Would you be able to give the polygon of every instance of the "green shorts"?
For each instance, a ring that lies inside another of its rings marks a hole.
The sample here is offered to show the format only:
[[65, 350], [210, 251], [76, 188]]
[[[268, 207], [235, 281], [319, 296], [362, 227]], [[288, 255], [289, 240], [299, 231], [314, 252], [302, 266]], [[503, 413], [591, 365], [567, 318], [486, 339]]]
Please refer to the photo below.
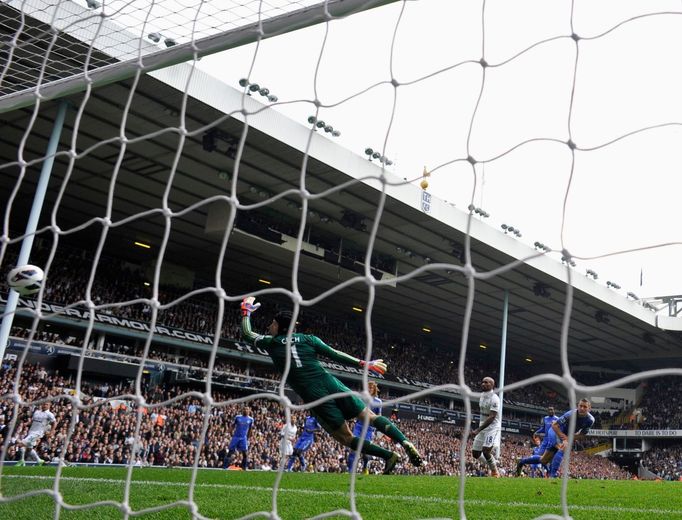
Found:
[[[357, 417], [367, 405], [354, 394], [329, 400], [316, 406], [311, 409], [312, 414], [316, 417], [323, 428], [330, 433], [341, 427], [346, 421]], [[331, 375], [327, 375], [316, 380], [314, 384], [309, 384], [298, 393], [305, 403], [309, 403], [329, 395], [344, 392], [350, 392], [350, 389], [337, 379]]]

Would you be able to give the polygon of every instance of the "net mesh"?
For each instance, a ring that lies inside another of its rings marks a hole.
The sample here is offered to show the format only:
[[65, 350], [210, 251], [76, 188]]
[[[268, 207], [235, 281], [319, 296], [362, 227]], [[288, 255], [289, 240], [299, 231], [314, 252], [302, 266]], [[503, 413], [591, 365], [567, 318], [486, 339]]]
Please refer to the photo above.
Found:
[[[575, 22], [583, 2], [565, 3], [565, 30], [559, 34], [546, 35], [499, 59], [490, 56], [486, 46], [492, 20], [499, 24], [505, 9], [496, 1], [477, 4], [481, 40], [472, 55], [406, 82], [391, 71], [387, 76], [332, 105], [343, 108], [379, 85], [392, 88], [394, 99], [381, 144], [382, 167], [373, 179], [380, 188], [360, 275], [314, 298], [305, 298], [297, 284], [312, 201], [337, 197], [354, 185], [371, 179], [354, 180], [316, 192], [309, 191], [306, 172], [316, 124], [312, 123], [297, 186], [250, 204], [237, 196], [237, 182], [248, 170], [242, 162], [250, 118], [279, 104], [276, 100], [264, 105], [250, 103], [248, 84], [243, 90], [243, 105], [231, 112], [246, 122], [241, 137], [231, 140], [235, 161], [227, 192], [185, 207], [176, 208], [171, 196], [176, 178], [182, 174], [183, 154], [191, 141], [225, 120], [199, 126], [190, 125], [192, 102], [187, 89], [176, 115], [181, 123], [133, 136], [127, 133], [126, 123], [144, 67], [144, 57], [155, 52], [161, 64], [179, 61], [172, 47], [188, 44], [182, 59], [190, 61], [189, 83], [199, 58], [196, 41], [319, 4], [312, 2], [161, 2], [105, 2], [101, 5], [75, 2], [1, 1], [0, 21], [3, 31], [1, 90], [3, 97], [29, 91], [34, 102], [28, 123], [17, 146], [16, 159], [0, 166], [3, 171], [16, 173], [4, 218], [0, 266], [11, 265], [10, 248], [26, 239], [25, 234], [11, 233], [11, 212], [29, 169], [46, 161], [47, 157], [28, 158], [25, 153], [34, 125], [42, 109], [41, 86], [130, 59], [139, 61], [126, 86], [128, 94], [124, 105], [118, 107], [119, 135], [109, 138], [102, 136], [84, 151], [79, 145], [81, 119], [95, 90], [89, 85], [80, 99], [67, 150], [56, 154], [66, 167], [53, 207], [49, 208], [51, 222], [36, 232], [52, 241], [44, 267], [48, 285], [61, 240], [89, 228], [100, 227], [92, 264], [86, 272], [83, 297], [58, 313], [41, 311], [42, 291], [35, 309], [23, 311], [31, 318], [29, 345], [43, 321], [79, 308], [89, 311], [72, 393], [26, 401], [22, 388], [22, 371], [30, 349], [24, 349], [18, 359], [11, 391], [1, 397], [12, 401], [10, 432], [14, 429], [21, 411], [46, 400], [70, 407], [69, 427], [62, 441], [62, 454], [66, 452], [82, 415], [104, 404], [90, 401], [83, 385], [84, 366], [96, 339], [96, 312], [147, 306], [149, 329], [131, 392], [103, 401], [131, 401], [136, 417], [131, 452], [136, 453], [146, 415], [195, 397], [201, 402], [202, 416], [186, 499], [143, 509], [132, 508], [134, 460], [128, 462], [122, 501], [104, 499], [76, 505], [65, 501], [60, 491], [64, 465], [59, 465], [51, 486], [13, 496], [0, 496], [0, 503], [17, 502], [38, 495], [49, 495], [56, 505], [55, 518], [63, 511], [110, 506], [120, 509], [123, 518], [184, 507], [195, 518], [205, 518], [196, 501], [200, 456], [214, 414], [227, 406], [265, 398], [279, 403], [287, 423], [293, 412], [310, 409], [310, 405], [294, 405], [281, 382], [276, 392], [220, 401], [215, 392], [213, 377], [225, 316], [234, 313], [239, 301], [249, 293], [263, 299], [282, 294], [291, 302], [295, 316], [354, 283], [367, 286], [365, 361], [374, 359], [372, 312], [377, 289], [388, 284], [404, 284], [425, 273], [441, 270], [463, 273], [468, 285], [464, 309], [456, 381], [416, 392], [398, 400], [413, 399], [448, 389], [461, 395], [467, 416], [472, 417], [472, 403], [481, 395], [467, 385], [469, 334], [477, 283], [513, 270], [535, 258], [559, 250], [566, 263], [565, 305], [559, 345], [560, 375], [547, 373], [501, 387], [507, 393], [544, 380], [565, 387], [570, 409], [576, 407], [578, 396], [655, 376], [682, 375], [681, 369], [668, 368], [638, 373], [598, 387], [583, 387], [572, 378], [568, 344], [576, 273], [571, 267], [571, 260], [591, 260], [597, 257], [571, 255], [566, 233], [566, 218], [579, 164], [583, 157], [616, 146], [631, 136], [679, 127], [681, 123], [664, 117], [605, 138], [594, 133], [583, 140], [574, 119], [583, 65], [589, 65], [589, 46], [652, 19], [669, 19], [668, 29], [678, 31], [682, 13], [676, 1], [656, 12], [632, 6], [633, 14], [584, 31]], [[560, 241], [553, 249], [543, 246], [537, 253], [492, 270], [477, 270], [472, 263], [471, 225], [482, 215], [480, 183], [486, 173], [517, 149], [540, 142], [557, 145], [568, 158], [569, 169], [563, 200]], [[470, 175], [469, 208], [462, 263], [431, 263], [391, 278], [379, 278], [370, 266], [381, 218], [392, 189], [422, 179], [433, 183], [453, 165]], [[383, 155], [399, 114], [401, 90], [442, 77], [464, 67], [478, 67], [480, 80], [474, 94], [464, 140], [450, 156], [426, 172], [397, 183]], [[498, 146], [501, 151], [476, 142], [485, 141], [495, 110], [484, 106], [492, 77], [526, 57], [557, 43], [572, 57], [564, 127], [552, 137], [530, 137]], [[296, 247], [292, 268], [292, 288], [275, 287], [236, 294], [223, 285], [222, 274], [239, 213], [265, 208], [286, 194], [300, 200], [301, 220], [294, 234]], [[170, 399], [147, 400], [142, 381], [160, 316], [191, 298], [214, 296], [215, 318], [203, 392], [184, 392]], [[228, 205], [212, 285], [169, 300], [161, 293], [162, 267], [176, 219], [217, 201]], [[105, 247], [110, 233], [134, 220], [157, 218], [159, 233], [158, 255], [150, 285], [152, 295], [123, 301], [100, 302], [94, 289], [98, 271], [106, 260]], [[166, 132], [175, 136], [174, 158], [158, 205], [122, 217], [116, 205], [118, 179], [138, 143], [152, 142]], [[90, 153], [116, 151], [107, 156], [113, 167], [107, 196], [97, 217], [63, 230], [57, 223], [72, 175]], [[465, 519], [467, 507], [466, 480], [467, 442], [460, 443], [457, 514]], [[255, 511], [244, 517], [279, 517], [278, 499], [285, 458], [281, 457], [270, 511]], [[341, 515], [360, 518], [355, 496], [356, 474], [351, 475], [349, 507], [320, 514], [319, 518]], [[400, 2], [391, 22], [396, 38], [408, 18], [412, 2]], [[561, 496], [562, 516], [544, 514], [541, 518], [569, 517], [568, 474], [564, 473]], [[312, 99], [299, 99], [319, 120], [325, 107], [316, 94]], [[326, 26], [340, 22], [329, 10], [332, 3], [321, 4]], [[368, 371], [363, 370], [361, 398], [370, 404]], [[324, 62], [324, 44], [310, 51], [320, 63]], [[10, 438], [3, 444], [1, 461], [7, 460]], [[660, 243], [635, 248], [651, 250], [673, 243]], [[470, 421], [464, 421], [463, 439], [470, 435]], [[258, 46], [251, 56], [251, 66], [258, 64]], [[396, 41], [392, 42], [390, 62], [395, 58]], [[262, 33], [254, 35], [257, 44], [266, 36]], [[312, 85], [319, 80], [317, 68]], [[609, 251], [607, 256], [627, 251]]]

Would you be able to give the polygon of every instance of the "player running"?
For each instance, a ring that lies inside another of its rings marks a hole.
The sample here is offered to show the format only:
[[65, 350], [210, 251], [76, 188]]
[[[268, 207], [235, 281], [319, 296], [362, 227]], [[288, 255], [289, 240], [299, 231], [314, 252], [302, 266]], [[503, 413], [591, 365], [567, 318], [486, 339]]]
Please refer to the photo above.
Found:
[[500, 407], [500, 397], [493, 392], [495, 381], [490, 377], [484, 377], [481, 383], [482, 392], [479, 400], [480, 416], [479, 426], [470, 433], [475, 436], [472, 447], [472, 455], [475, 460], [479, 460], [481, 453], [490, 471], [490, 475], [496, 478], [500, 476], [495, 458], [492, 452], [493, 447], [496, 446], [500, 435], [501, 425], [501, 420], [499, 415]]
[[280, 448], [283, 459], [292, 457], [293, 451], [293, 442], [296, 437], [297, 432], [298, 428], [293, 422], [286, 422], [286, 416], [280, 432], [281, 440]]
[[[384, 474], [390, 473], [401, 458], [399, 454], [353, 436], [346, 421], [355, 418], [362, 421], [367, 417], [370, 425], [386, 435], [405, 449], [411, 463], [416, 466], [422, 466], [422, 459], [416, 448], [390, 420], [373, 412], [340, 381], [322, 367], [317, 357], [321, 355], [341, 363], [363, 367], [367, 364], [368, 370], [375, 374], [384, 374], [387, 368], [382, 359], [366, 362], [332, 348], [316, 336], [293, 333], [291, 339], [291, 362], [287, 382], [306, 404], [334, 394], [348, 392], [348, 395], [325, 401], [312, 407], [311, 411], [318, 420], [321, 426], [343, 445], [356, 451], [360, 445], [360, 452], [385, 459]], [[278, 313], [267, 328], [268, 335], [262, 335], [252, 332], [250, 314], [259, 308], [260, 304], [255, 302], [255, 297], [246, 297], [241, 304], [242, 321], [241, 326], [244, 339], [258, 347], [265, 348], [268, 352], [276, 369], [283, 374], [287, 360], [287, 330], [292, 320], [292, 314], [286, 311]]]
[[300, 471], [305, 472], [307, 467], [307, 463], [305, 458], [305, 454], [310, 448], [314, 442], [315, 438], [315, 433], [320, 431], [321, 427], [317, 420], [314, 416], [311, 415], [306, 417], [302, 433], [297, 440], [293, 448], [293, 453], [289, 459], [286, 470], [291, 471], [296, 459], [298, 458], [300, 465]]
[[44, 460], [41, 459], [35, 449], [35, 447], [46, 433], [50, 431], [52, 425], [56, 422], [56, 418], [50, 410], [51, 403], [48, 401], [42, 403], [40, 407], [34, 411], [30, 428], [28, 434], [22, 440], [17, 442], [18, 445], [19, 459], [16, 466], [25, 466], [25, 452], [27, 447], [29, 450], [29, 457], [39, 465], [44, 464]]
[[[371, 411], [377, 415], [382, 415], [382, 400], [378, 397], [379, 389], [377, 383], [373, 381], [368, 381], [368, 389], [370, 394], [373, 398], [372, 404], [370, 406]], [[361, 437], [364, 423], [358, 420], [355, 424], [353, 430], [353, 435], [356, 437]], [[367, 430], [363, 439], [371, 442], [375, 433], [376, 429], [368, 424]], [[351, 449], [348, 459], [348, 468], [349, 472], [353, 472], [353, 464], [355, 460], [356, 452]], [[369, 474], [368, 466], [370, 458], [366, 453], [362, 455], [363, 473], [365, 474]]]
[[249, 407], [244, 407], [242, 413], [236, 416], [234, 420], [234, 424], [233, 435], [228, 448], [228, 452], [223, 463], [223, 469], [227, 469], [231, 464], [236, 452], [242, 452], [242, 461], [241, 466], [243, 470], [246, 470], [248, 465], [248, 449], [249, 445], [248, 440], [251, 435], [251, 430], [254, 420], [250, 415], [251, 411]]

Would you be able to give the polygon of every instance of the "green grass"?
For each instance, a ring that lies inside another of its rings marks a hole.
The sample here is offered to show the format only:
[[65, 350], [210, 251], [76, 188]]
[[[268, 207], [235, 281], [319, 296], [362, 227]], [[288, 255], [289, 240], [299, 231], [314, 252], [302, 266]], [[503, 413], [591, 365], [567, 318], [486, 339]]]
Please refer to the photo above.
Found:
[[[356, 509], [364, 519], [396, 520], [422, 518], [460, 518], [457, 497], [459, 481], [454, 477], [358, 476], [356, 483]], [[568, 496], [571, 517], [575, 519], [608, 520], [682, 518], [682, 482], [604, 481], [569, 481]], [[465, 509], [468, 519], [530, 519], [545, 514], [561, 514], [560, 502], [561, 482], [556, 480], [471, 478], [466, 481]], [[276, 477], [275, 473], [199, 471], [193, 497], [200, 513], [209, 518], [238, 518], [260, 511], [263, 517], [273, 509], [272, 487]], [[346, 475], [284, 473], [277, 499], [277, 513], [283, 519], [301, 519], [337, 510], [351, 510], [350, 477]], [[190, 501], [188, 484], [192, 473], [187, 469], [137, 468], [133, 472], [129, 503], [133, 512], [165, 505], [164, 510], [141, 515], [146, 519], [181, 519], [192, 518], [187, 505], [168, 507], [173, 501]], [[122, 501], [124, 497], [126, 470], [119, 468], [64, 468], [59, 488], [62, 499], [71, 506], [106, 500]], [[4, 468], [0, 483], [3, 500], [37, 490], [53, 490], [55, 467]], [[39, 520], [53, 517], [56, 505], [52, 496], [42, 493], [0, 504], [0, 518], [14, 520]], [[84, 510], [60, 510], [60, 519], [97, 519], [122, 518], [122, 511], [115, 505], [102, 505]], [[340, 514], [334, 518], [348, 517]]]

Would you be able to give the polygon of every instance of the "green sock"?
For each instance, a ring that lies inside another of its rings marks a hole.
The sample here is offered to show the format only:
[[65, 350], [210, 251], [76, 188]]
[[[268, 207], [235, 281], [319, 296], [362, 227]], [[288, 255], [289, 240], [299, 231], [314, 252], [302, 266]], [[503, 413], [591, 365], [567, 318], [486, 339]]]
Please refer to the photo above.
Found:
[[394, 441], [402, 445], [403, 442], [407, 440], [405, 436], [398, 428], [398, 427], [387, 418], [383, 416], [377, 416], [374, 421], [373, 425], [377, 430], [390, 437]]
[[[362, 443], [361, 453], [363, 453], [372, 456], [381, 457], [379, 458], [388, 459], [392, 454], [392, 452], [370, 442], [366, 440]], [[350, 446], [351, 449], [356, 450], [360, 441], [359, 437], [353, 437]]]

